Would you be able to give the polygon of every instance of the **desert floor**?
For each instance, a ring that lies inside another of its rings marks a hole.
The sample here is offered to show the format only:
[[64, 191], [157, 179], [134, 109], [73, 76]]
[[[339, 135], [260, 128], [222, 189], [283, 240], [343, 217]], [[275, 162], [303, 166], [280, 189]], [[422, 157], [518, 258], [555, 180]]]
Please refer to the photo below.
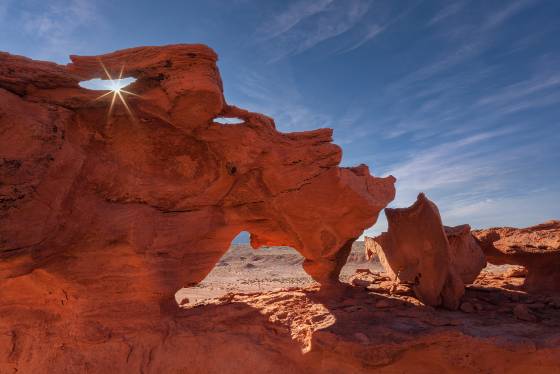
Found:
[[[295, 249], [288, 247], [264, 247], [256, 250], [251, 248], [249, 244], [233, 244], [216, 266], [201, 283], [193, 287], [180, 289], [175, 296], [179, 303], [196, 304], [214, 298], [219, 298], [229, 293], [249, 293], [270, 291], [296, 287], [304, 287], [316, 285], [310, 276], [306, 274], [302, 266], [303, 258]], [[340, 279], [345, 282], [360, 269], [368, 269], [374, 273], [382, 273], [383, 269], [377, 260], [368, 261], [365, 256], [363, 242], [355, 242], [348, 260], [341, 273]], [[489, 264], [484, 272], [499, 273], [505, 272], [511, 267], [507, 266], [494, 266]]]
[[[311, 286], [315, 284], [311, 277], [305, 273], [302, 267], [303, 257], [295, 250], [289, 247], [266, 247], [255, 250], [247, 244], [233, 244], [216, 266], [201, 283], [193, 287], [180, 290], [176, 296], [178, 302], [188, 299], [190, 304], [197, 303], [212, 298], [220, 297], [228, 293], [244, 293], [269, 291], [286, 288]], [[354, 274], [357, 269], [368, 269], [374, 272], [381, 272], [382, 268], [377, 261], [369, 261], [365, 258], [363, 242], [355, 242], [347, 263], [342, 270], [340, 280], [345, 281]]]

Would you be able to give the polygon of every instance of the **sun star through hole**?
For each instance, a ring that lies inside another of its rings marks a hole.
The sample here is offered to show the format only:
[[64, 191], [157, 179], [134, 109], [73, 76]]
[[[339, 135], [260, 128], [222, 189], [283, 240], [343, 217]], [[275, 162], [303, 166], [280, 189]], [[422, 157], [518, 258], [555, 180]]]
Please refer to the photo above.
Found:
[[113, 111], [115, 104], [117, 96], [122, 103], [131, 119], [134, 120], [135, 118], [129, 105], [125, 100], [124, 95], [140, 96], [122, 88], [130, 83], [122, 84], [127, 80], [122, 78], [123, 73], [124, 69], [124, 64], [121, 68], [117, 79], [113, 79], [108, 70], [101, 60], [99, 61], [107, 77], [108, 83], [107, 89], [110, 90], [96, 98], [96, 100], [99, 100], [111, 94], [112, 94], [111, 101], [108, 112], [108, 117], [110, 117]]

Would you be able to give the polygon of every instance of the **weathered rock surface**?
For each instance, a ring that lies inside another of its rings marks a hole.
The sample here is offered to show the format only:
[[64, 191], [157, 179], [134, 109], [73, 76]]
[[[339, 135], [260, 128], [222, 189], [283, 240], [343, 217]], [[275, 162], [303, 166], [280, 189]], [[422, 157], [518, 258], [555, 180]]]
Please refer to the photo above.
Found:
[[403, 282], [411, 284], [417, 297], [427, 305], [436, 306], [441, 305], [451, 309], [457, 309], [464, 292], [464, 285], [472, 283], [486, 264], [482, 251], [470, 234], [470, 227], [466, 225], [444, 228], [436, 205], [420, 193], [416, 202], [408, 208], [385, 209], [388, 222], [388, 231], [374, 238], [365, 237], [366, 250], [370, 256], [376, 253], [390, 278], [397, 282]]
[[[560, 373], [560, 310], [548, 299], [536, 300], [526, 293], [500, 288], [501, 279], [494, 279], [490, 273], [484, 277], [486, 287], [468, 287], [464, 299], [474, 306], [470, 312], [437, 310], [422, 304], [413, 297], [391, 292], [390, 286], [378, 282], [382, 277], [362, 272], [358, 276], [373, 280], [366, 290], [360, 287], [346, 289], [344, 299], [334, 300], [321, 294], [315, 287], [300, 288], [249, 294], [232, 294], [178, 310], [173, 319], [157, 319], [131, 328], [126, 320], [112, 324], [108, 321], [90, 318], [96, 311], [77, 308], [79, 301], [73, 294], [68, 297], [54, 289], [24, 288], [20, 290], [30, 298], [57, 309], [62, 313], [57, 317], [35, 324], [32, 330], [23, 328], [32, 321], [30, 311], [21, 307], [22, 314], [11, 330], [0, 334], [0, 372], [39, 373], [235, 373], [244, 372], [267, 373], [463, 373]], [[529, 321], [518, 318], [516, 310], [525, 309], [534, 317]], [[537, 309], [537, 303], [545, 305]]]
[[464, 284], [472, 284], [475, 280], [481, 271], [487, 264], [484, 254], [476, 240], [472, 235], [470, 225], [465, 224], [453, 227], [444, 226], [444, 230], [450, 247], [450, 259], [451, 265], [456, 269]]
[[[73, 63], [63, 66], [4, 54], [0, 55], [0, 147], [1, 209], [0, 254], [11, 263], [3, 269], [2, 278], [52, 266], [63, 278], [96, 279], [104, 258], [122, 258], [123, 264], [137, 263], [127, 278], [157, 277], [157, 291], [171, 293], [181, 286], [200, 281], [227, 249], [232, 239], [241, 231], [250, 231], [252, 245], [288, 245], [300, 251], [306, 259], [305, 269], [320, 282], [335, 281], [347, 255], [349, 243], [376, 220], [378, 213], [394, 196], [394, 178], [375, 178], [370, 175], [367, 167], [339, 168], [341, 149], [333, 144], [330, 129], [284, 134], [276, 130], [272, 118], [226, 105], [214, 52], [202, 45], [177, 45], [165, 47], [141, 47], [93, 57], [71, 56]], [[103, 65], [113, 77], [119, 75], [136, 77], [137, 81], [127, 89], [137, 95], [125, 95], [130, 110], [117, 98], [113, 112], [108, 114], [111, 95], [95, 100], [102, 93], [81, 88], [78, 81], [104, 76]], [[217, 116], [241, 118], [244, 122], [237, 125], [224, 125], [213, 121]]]
[[473, 231], [473, 235], [477, 238], [489, 262], [497, 265], [510, 264], [524, 266], [527, 271], [525, 285], [530, 292], [560, 292], [560, 221], [553, 220], [538, 225], [520, 229], [508, 227], [486, 229]]
[[[297, 249], [305, 258], [304, 269], [323, 285], [335, 284], [354, 240], [376, 221], [379, 212], [394, 196], [394, 177], [378, 178], [371, 176], [367, 167], [340, 168], [341, 149], [332, 142], [332, 129], [293, 133], [280, 133], [271, 118], [226, 104], [214, 52], [204, 45], [177, 45], [163, 47], [140, 47], [92, 57], [71, 56], [72, 63], [66, 66], [0, 53], [0, 301], [0, 372], [162, 372], [172, 368], [153, 365], [155, 355], [165, 362], [163, 344], [173, 344], [174, 370], [189, 370], [176, 363], [205, 345], [183, 349], [182, 344], [198, 334], [183, 327], [176, 329], [174, 293], [180, 288], [200, 282], [217, 263], [239, 231], [250, 231], [252, 245], [286, 245]], [[105, 78], [105, 68], [112, 77], [133, 77], [137, 80], [118, 95], [84, 89], [78, 82], [96, 77]], [[216, 117], [240, 117], [242, 124], [226, 125], [214, 121]], [[209, 326], [206, 342], [216, 344]]]

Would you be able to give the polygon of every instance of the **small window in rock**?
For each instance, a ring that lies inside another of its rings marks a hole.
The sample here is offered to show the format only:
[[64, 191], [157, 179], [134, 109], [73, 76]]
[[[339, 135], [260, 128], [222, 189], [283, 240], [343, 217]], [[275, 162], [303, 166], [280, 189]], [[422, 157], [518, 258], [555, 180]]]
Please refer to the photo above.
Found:
[[216, 117], [214, 120], [215, 123], [223, 124], [224, 125], [241, 124], [245, 122], [244, 120], [236, 117]]
[[126, 77], [121, 79], [115, 79], [111, 80], [107, 79], [101, 79], [97, 78], [85, 81], [79, 83], [81, 87], [92, 90], [118, 91], [122, 89], [136, 81], [136, 79], [131, 77]]

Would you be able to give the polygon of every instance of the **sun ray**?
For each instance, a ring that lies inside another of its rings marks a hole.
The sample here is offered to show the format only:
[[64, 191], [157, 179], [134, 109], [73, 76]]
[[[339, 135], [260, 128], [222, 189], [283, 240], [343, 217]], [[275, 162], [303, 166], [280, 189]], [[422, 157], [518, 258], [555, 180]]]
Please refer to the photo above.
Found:
[[115, 92], [111, 91], [108, 91], [108, 92], [101, 95], [94, 99], [96, 101], [102, 99], [102, 98], [111, 94]]
[[103, 62], [100, 60], [99, 59], [100, 64], [102, 67], [107, 76], [110, 81], [113, 81], [113, 79], [107, 69]]
[[135, 118], [129, 106], [126, 101], [122, 95], [120, 91], [116, 91], [116, 93], [119, 97], [125, 108], [130, 116], [133, 121]]
[[112, 94], [111, 102], [109, 107], [108, 114], [108, 120], [112, 115], [114, 110], [117, 97], [118, 96], [130, 118], [134, 121], [135, 117], [130, 106], [127, 102], [123, 94], [141, 97], [140, 95], [134, 93], [127, 90], [123, 90], [120, 85], [122, 78], [124, 70], [124, 65], [122, 65], [118, 75], [118, 79], [113, 79], [107, 68], [103, 62], [100, 59], [99, 62], [108, 79], [110, 84], [110, 88], [108, 92], [101, 95], [94, 100], [99, 100], [111, 94]]
[[114, 102], [115, 104], [117, 94], [116, 91], [113, 91], [113, 95], [109, 109], [108, 113], [108, 117], [110, 117], [112, 113], [114, 106]]
[[138, 97], [142, 97], [139, 95], [123, 89], [118, 90], [122, 93], [127, 93], [125, 94], [132, 95]]

